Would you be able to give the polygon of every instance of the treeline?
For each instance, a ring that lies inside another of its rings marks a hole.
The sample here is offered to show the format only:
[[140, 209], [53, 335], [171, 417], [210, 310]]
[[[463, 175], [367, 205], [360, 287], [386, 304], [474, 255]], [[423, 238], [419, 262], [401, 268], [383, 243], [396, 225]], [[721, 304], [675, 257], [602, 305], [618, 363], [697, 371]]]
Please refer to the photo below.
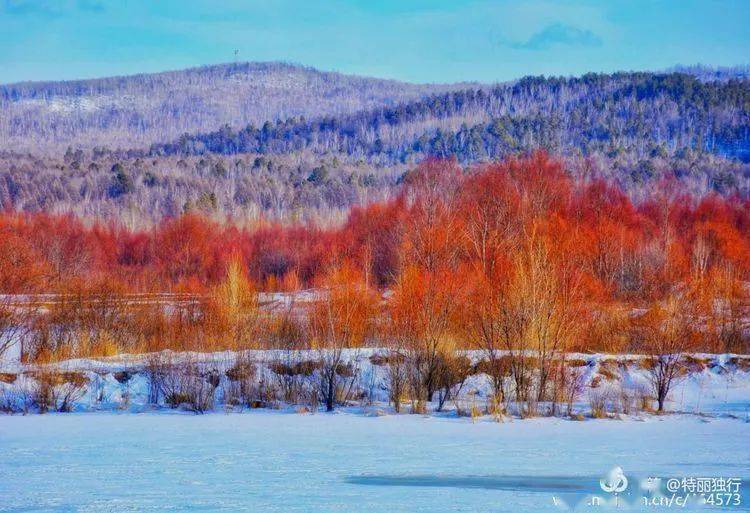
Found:
[[[141, 230], [126, 229], [120, 222], [86, 224], [70, 215], [3, 213], [0, 224], [3, 273], [0, 280], [1, 292], [47, 292], [66, 280], [119, 279], [140, 289], [163, 291], [214, 283], [224, 272], [228, 256], [239, 252], [253, 282], [262, 287], [293, 272], [308, 287], [334, 262], [353, 261], [370, 273], [373, 284], [388, 287], [399, 273], [403, 251], [412, 230], [431, 244], [436, 237], [443, 237], [457, 263], [469, 257], [470, 250], [464, 237], [480, 208], [493, 205], [499, 210], [485, 212], [485, 223], [507, 223], [501, 236], [514, 240], [533, 226], [538, 233], [555, 229], [555, 246], [566, 251], [566, 260], [577, 263], [579, 269], [586, 270], [592, 283], [611, 294], [642, 299], [657, 296], [698, 271], [704, 274], [718, 265], [729, 265], [743, 277], [750, 259], [747, 249], [750, 214], [747, 198], [717, 196], [691, 197], [674, 178], [664, 180], [646, 197], [634, 204], [620, 189], [601, 180], [571, 174], [559, 161], [540, 154], [464, 169], [451, 160], [427, 160], [402, 178], [402, 191], [390, 200], [353, 208], [340, 226], [328, 228], [305, 224], [262, 222], [242, 225], [216, 221], [196, 212], [170, 217], [154, 227]], [[426, 200], [435, 201], [447, 219], [428, 228], [437, 230], [427, 236], [415, 226]], [[433, 186], [442, 190], [428, 191], [448, 198], [423, 198], [426, 189]]]
[[[134, 229], [157, 224], [164, 218], [191, 213], [218, 219], [230, 218], [237, 224], [265, 219], [284, 223], [309, 222], [327, 226], [337, 225], [344, 220], [350, 207], [388, 199], [399, 195], [405, 176], [415, 165], [394, 165], [382, 167], [342, 154], [317, 155], [309, 151], [287, 154], [210, 154], [191, 156], [121, 157], [111, 154], [69, 149], [62, 158], [43, 158], [30, 155], [0, 153], [0, 204], [3, 208], [26, 212], [71, 213], [83, 219], [113, 220]], [[575, 179], [588, 180], [602, 179], [624, 191], [633, 201], [640, 202], [663, 180], [677, 180], [684, 192], [697, 197], [713, 194], [748, 196], [750, 192], [750, 165], [706, 153], [687, 151], [678, 156], [668, 157], [657, 155], [639, 158], [624, 153], [611, 158], [601, 154], [563, 157], [566, 169]]]
[[750, 78], [750, 65], [724, 66], [712, 66], [698, 64], [686, 66], [682, 64], [669, 69], [666, 71], [684, 73], [694, 76], [700, 80], [705, 81], [727, 81], [733, 79], [746, 79]]
[[386, 169], [366, 164], [346, 156], [317, 156], [306, 153], [287, 155], [242, 154], [233, 156], [209, 155], [190, 157], [143, 157], [121, 158], [78, 150], [68, 150], [62, 159], [42, 158], [30, 155], [0, 154], [0, 207], [27, 212], [66, 212], [87, 219], [111, 220], [137, 227], [155, 224], [165, 218], [191, 213], [216, 218], [230, 217], [238, 222], [255, 221], [265, 218], [287, 223], [305, 221], [333, 223], [343, 219], [351, 206], [385, 199], [394, 194], [400, 177], [406, 170], [406, 166], [396, 166]]
[[307, 149], [319, 152], [337, 152], [383, 164], [414, 162], [426, 156], [455, 157], [463, 163], [497, 158], [523, 151], [543, 149], [556, 153], [589, 155], [596, 152], [611, 156], [627, 153], [639, 158], [656, 155], [677, 157], [687, 151], [707, 152], [748, 160], [750, 144], [750, 83], [745, 80], [705, 82], [687, 74], [617, 73], [612, 75], [588, 74], [578, 78], [527, 77], [512, 84], [483, 89], [455, 91], [431, 96], [418, 101], [340, 116], [328, 116], [310, 120], [292, 118], [236, 130], [228, 125], [215, 132], [183, 136], [173, 143], [152, 145], [151, 154], [201, 154], [210, 152], [228, 154], [245, 152], [286, 153]]
[[[693, 319], [711, 319], [712, 346], [732, 351], [745, 348], [746, 284], [750, 270], [750, 207], [747, 199], [685, 196], [670, 182], [661, 183], [648, 198], [635, 206], [621, 191], [601, 181], [573, 180], [558, 162], [537, 153], [531, 157], [478, 167], [465, 174], [454, 161], [428, 160], [406, 176], [401, 194], [391, 201], [354, 208], [341, 227], [324, 229], [309, 225], [276, 225], [239, 226], [192, 214], [165, 220], [147, 231], [133, 231], [114, 224], [85, 225], [71, 216], [5, 213], [0, 219], [0, 290], [5, 293], [54, 292], [77, 295], [144, 291], [206, 293], [225, 282], [229, 263], [238, 262], [240, 274], [254, 290], [291, 290], [325, 286], [331, 278], [354, 280], [368, 296], [375, 290], [388, 291], [389, 303], [403, 298], [400, 333], [413, 330], [433, 341], [448, 337], [455, 315], [502, 316], [507, 294], [518, 294], [519, 308], [549, 308], [555, 324], [539, 326], [549, 338], [569, 337], [584, 346], [619, 345], [618, 323], [627, 323], [631, 310], [679, 301], [681, 312], [705, 306]], [[492, 336], [502, 336], [492, 324], [485, 327]], [[588, 326], [585, 333], [571, 335], [580, 324]]]

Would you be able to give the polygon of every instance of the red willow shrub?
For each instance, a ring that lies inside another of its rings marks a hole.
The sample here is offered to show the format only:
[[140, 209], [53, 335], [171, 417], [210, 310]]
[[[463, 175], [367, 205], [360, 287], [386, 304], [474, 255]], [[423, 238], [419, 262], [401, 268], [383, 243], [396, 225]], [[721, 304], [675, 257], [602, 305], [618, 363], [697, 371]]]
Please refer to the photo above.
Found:
[[239, 255], [252, 282], [259, 288], [282, 288], [283, 282], [311, 286], [331, 269], [345, 261], [357, 265], [370, 285], [386, 289], [395, 283], [405, 262], [461, 274], [510, 264], [531, 232], [554, 242], [548, 246], [553, 260], [566, 263], [566, 272], [573, 272], [590, 301], [652, 301], [687, 283], [711, 279], [719, 272], [740, 282], [748, 280], [750, 268], [750, 201], [737, 197], [692, 197], [680, 193], [674, 182], [655, 188], [653, 195], [635, 204], [615, 186], [599, 181], [573, 181], [558, 162], [541, 152], [530, 156], [461, 170], [454, 161], [428, 160], [406, 175], [401, 193], [391, 201], [353, 208], [343, 226], [332, 228], [264, 223], [250, 228], [193, 215], [167, 219], [150, 229], [135, 231], [116, 224], [88, 223], [67, 215], [8, 212], [0, 213], [0, 291], [7, 293], [54, 292], [68, 287], [67, 283], [113, 280], [133, 291], [207, 291], [223, 278], [231, 255]]

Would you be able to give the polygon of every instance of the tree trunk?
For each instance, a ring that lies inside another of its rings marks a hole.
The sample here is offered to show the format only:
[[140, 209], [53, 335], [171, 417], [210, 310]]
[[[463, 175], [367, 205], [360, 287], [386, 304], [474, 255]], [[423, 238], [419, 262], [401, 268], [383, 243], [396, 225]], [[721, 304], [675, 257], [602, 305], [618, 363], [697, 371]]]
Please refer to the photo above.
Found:
[[328, 378], [326, 400], [326, 411], [329, 412], [333, 411], [334, 407], [335, 389], [335, 373], [334, 376], [329, 376]]

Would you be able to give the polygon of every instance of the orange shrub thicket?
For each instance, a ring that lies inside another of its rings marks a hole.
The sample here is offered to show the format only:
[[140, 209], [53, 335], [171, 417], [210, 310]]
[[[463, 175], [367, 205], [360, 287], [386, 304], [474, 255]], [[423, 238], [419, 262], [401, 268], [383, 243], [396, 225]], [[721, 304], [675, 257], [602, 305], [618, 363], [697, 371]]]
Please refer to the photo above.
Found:
[[[393, 291], [391, 311], [381, 310], [376, 326], [386, 333], [385, 321], [400, 323], [403, 350], [424, 350], [425, 364], [421, 378], [425, 395], [432, 393], [434, 365], [443, 349], [463, 344], [488, 351], [531, 346], [545, 352], [563, 349], [633, 351], [649, 337], [629, 335], [635, 319], [676, 298], [689, 298], [696, 312], [693, 317], [703, 350], [746, 351], [747, 282], [750, 278], [750, 199], [737, 197], [695, 197], [681, 193], [675, 183], [665, 183], [636, 204], [613, 185], [599, 180], [573, 180], [558, 161], [542, 152], [461, 170], [455, 161], [428, 159], [404, 177], [401, 193], [391, 201], [353, 208], [342, 226], [285, 225], [263, 222], [248, 228], [191, 214], [169, 219], [145, 230], [130, 230], [112, 223], [85, 222], [70, 216], [6, 211], [0, 215], [0, 293], [62, 293], [71, 296], [40, 322], [35, 348], [48, 359], [67, 336], [85, 339], [86, 350], [97, 353], [166, 347], [255, 347], [263, 337], [263, 325], [274, 324], [254, 296], [259, 289], [287, 291], [324, 284], [336, 269], [350, 269], [361, 287]], [[122, 307], [115, 295], [165, 292], [193, 294], [177, 308]], [[68, 335], [44, 326], [57, 320], [77, 333]]]

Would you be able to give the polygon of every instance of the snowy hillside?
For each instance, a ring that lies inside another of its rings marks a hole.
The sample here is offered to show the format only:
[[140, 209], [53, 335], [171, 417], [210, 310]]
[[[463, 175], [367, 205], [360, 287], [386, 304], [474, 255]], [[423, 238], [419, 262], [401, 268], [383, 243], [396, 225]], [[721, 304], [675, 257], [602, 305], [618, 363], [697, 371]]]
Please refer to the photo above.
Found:
[[88, 148], [99, 145], [125, 149], [147, 147], [151, 143], [169, 141], [185, 133], [214, 130], [226, 124], [237, 127], [296, 117], [334, 116], [421, 98], [425, 95], [465, 87], [469, 84], [443, 85], [423, 85], [320, 71], [307, 67], [282, 63], [249, 62], [209, 66], [161, 73], [74, 81], [17, 83], [0, 86], [0, 150], [64, 150], [69, 145]]

